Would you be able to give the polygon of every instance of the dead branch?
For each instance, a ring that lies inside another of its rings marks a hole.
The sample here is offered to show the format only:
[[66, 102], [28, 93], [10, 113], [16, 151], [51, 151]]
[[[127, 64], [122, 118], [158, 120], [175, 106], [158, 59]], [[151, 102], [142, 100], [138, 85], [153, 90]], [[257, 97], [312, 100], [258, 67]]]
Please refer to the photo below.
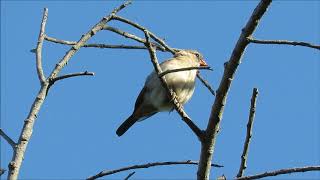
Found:
[[247, 129], [245, 141], [243, 149], [243, 152], [241, 156], [241, 162], [240, 167], [238, 172], [237, 177], [241, 177], [243, 175], [244, 171], [247, 167], [247, 163], [246, 165], [248, 153], [250, 141], [251, 141], [252, 133], [252, 127], [254, 120], [256, 108], [256, 102], [258, 94], [258, 89], [256, 88], [254, 88], [252, 93], [250, 110], [249, 117], [247, 125]]
[[[140, 46], [126, 45], [113, 45], [103, 44], [99, 44], [93, 43], [95, 44], [85, 44], [81, 47], [90, 48], [102, 48], [119, 49], [148, 49], [144, 46]], [[45, 40], [49, 41], [50, 42], [61, 44], [68, 45], [74, 45], [78, 43], [76, 41], [72, 41], [62, 40], [54, 38], [47, 36], [45, 36]]]
[[224, 111], [224, 107], [226, 103], [227, 96], [233, 79], [234, 79], [236, 71], [238, 66], [241, 62], [241, 58], [245, 49], [248, 44], [247, 38], [251, 36], [258, 24], [260, 19], [266, 11], [272, 0], [261, 0], [255, 9], [251, 16], [246, 25], [243, 29], [241, 34], [229, 60], [225, 67], [225, 70], [217, 92], [216, 98], [212, 107], [211, 113], [205, 134], [206, 138], [201, 145], [201, 152], [197, 175], [197, 180], [205, 180], [209, 179], [211, 166], [210, 166], [213, 156], [216, 139], [222, 117]]
[[157, 59], [155, 49], [152, 45], [150, 41], [150, 36], [148, 31], [146, 30], [144, 30], [146, 38], [146, 44], [145, 44], [149, 51], [150, 57], [156, 73], [157, 73], [162, 85], [166, 90], [168, 94], [174, 105], [175, 110], [176, 110], [181, 117], [184, 122], [188, 125], [198, 138], [201, 142], [203, 139], [203, 133], [201, 129], [195, 124], [193, 122], [183, 109], [183, 107], [177, 99], [177, 97], [175, 93], [172, 89], [168, 87], [165, 77], [159, 77], [159, 74], [163, 73]]
[[56, 78], [53, 79], [48, 83], [53, 84], [57, 81], [62, 80], [68, 78], [70, 78], [78, 76], [94, 76], [94, 73], [92, 72], [84, 71], [86, 72], [81, 72], [68, 74], [56, 77]]
[[[126, 23], [142, 31], [148, 30], [146, 28], [140, 25], [129, 20], [119, 16], [116, 15], [112, 17], [114, 18], [112, 19], [116, 20]], [[158, 43], [165, 48], [165, 50], [172, 53], [173, 54], [175, 54], [176, 50], [172, 48], [171, 48], [161, 39], [156, 36], [156, 35], [149, 31], [149, 33], [150, 37], [156, 41]]]
[[0, 127], [0, 136], [2, 136], [8, 143], [13, 149], [14, 151], [17, 144], [3, 131]]
[[190, 67], [175, 69], [171, 69], [163, 72], [158, 75], [160, 77], [162, 77], [167, 74], [176, 72], [183, 71], [196, 70], [194, 69], [201, 70], [212, 70], [210, 71], [214, 70], [209, 66], [201, 66], [197, 67]]
[[[45, 99], [50, 86], [50, 80], [55, 79], [64, 66], [65, 66], [73, 55], [93, 36], [99, 31], [100, 31], [107, 22], [111, 20], [112, 16], [113, 16], [119, 11], [124, 8], [132, 2], [128, 1], [123, 4], [117, 8], [112, 11], [112, 13], [104, 17], [94, 26], [85, 34], [81, 37], [79, 41], [74, 45], [71, 48], [62, 59], [55, 67], [50, 76], [46, 80], [41, 83], [41, 87], [32, 105], [29, 113], [25, 121], [24, 120], [24, 125], [22, 130], [16, 147], [11, 161], [8, 166], [9, 168], [8, 179], [13, 180], [17, 179], [27, 146], [32, 134], [34, 124], [40, 109]], [[44, 26], [41, 26], [40, 33], [41, 35], [42, 30]], [[37, 67], [40, 65], [37, 63]], [[46, 12], [46, 9], [43, 11]], [[46, 16], [42, 17], [45, 18]]]
[[129, 178], [135, 174], [135, 172], [133, 172], [129, 174], [124, 180], [128, 180]]
[[274, 171], [268, 172], [263, 173], [251, 176], [247, 176], [241, 177], [236, 178], [236, 180], [247, 180], [260, 179], [266, 177], [275, 176], [285, 174], [295, 173], [302, 172], [316, 171], [320, 171], [320, 166], [309, 166], [305, 167], [298, 167], [294, 168], [282, 169]]
[[[198, 162], [196, 161], [186, 160], [188, 161], [174, 161], [158, 162], [148, 163], [146, 164], [136, 165], [125, 167], [119, 169], [111, 170], [106, 170], [102, 171], [95, 175], [87, 178], [87, 180], [93, 180], [98, 178], [101, 177], [117, 173], [130, 170], [137, 169], [147, 168], [151, 167], [160, 166], [177, 165], [198, 165]], [[213, 164], [211, 165], [214, 167], [222, 167], [224, 166]]]
[[203, 83], [206, 88], [207, 86], [207, 88], [211, 93], [214, 97], [216, 94], [212, 87], [211, 86], [200, 74], [200, 72], [197, 73], [197, 77], [202, 83], [202, 85]]
[[[108, 30], [112, 32], [116, 33], [127, 38], [134, 40], [140, 43], [146, 43], [146, 40], [135, 35], [131, 34], [127, 32], [125, 32], [119, 29], [109, 26], [105, 25], [107, 26], [104, 26], [104, 30]], [[151, 44], [156, 47], [156, 49], [161, 51], [164, 52], [167, 50], [162, 46], [158, 44], [154, 43]]]
[[320, 50], [320, 45], [314, 45], [310, 43], [304, 42], [291, 41], [285, 40], [265, 40], [253, 39], [252, 37], [248, 37], [247, 39], [250, 43], [263, 44], [272, 44], [285, 45], [302, 46], [312, 48], [319, 50]]
[[48, 14], [48, 9], [46, 8], [44, 8], [44, 12], [43, 14], [42, 21], [40, 29], [38, 41], [36, 49], [36, 65], [38, 77], [40, 81], [40, 84], [43, 84], [46, 80], [43, 70], [42, 63], [42, 48], [43, 42], [45, 35], [45, 28], [47, 20]]

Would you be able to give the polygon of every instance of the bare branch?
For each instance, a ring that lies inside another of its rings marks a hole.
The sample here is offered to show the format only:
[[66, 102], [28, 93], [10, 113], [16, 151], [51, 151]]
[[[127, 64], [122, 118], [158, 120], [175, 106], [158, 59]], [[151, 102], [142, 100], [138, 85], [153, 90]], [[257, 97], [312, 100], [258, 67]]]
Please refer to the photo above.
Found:
[[46, 80], [43, 70], [42, 63], [42, 48], [43, 42], [45, 35], [45, 28], [48, 15], [48, 9], [46, 8], [44, 8], [44, 11], [41, 25], [40, 30], [38, 41], [36, 49], [36, 65], [38, 77], [40, 81], [41, 84], [43, 84]]
[[[134, 40], [140, 43], [146, 43], [146, 40], [135, 35], [131, 34], [127, 32], [122, 31], [119, 29], [109, 26], [105, 25], [104, 28], [104, 30], [108, 30], [112, 32], [116, 33], [127, 38]], [[166, 50], [165, 48], [155, 43], [152, 43], [154, 47], [155, 46], [157, 50], [159, 50], [163, 52], [167, 51]], [[147, 49], [146, 47], [145, 49]]]
[[197, 177], [198, 180], [205, 180], [209, 179], [211, 166], [210, 166], [213, 156], [216, 139], [219, 129], [220, 124], [224, 110], [224, 107], [226, 103], [228, 92], [235, 75], [238, 66], [241, 62], [241, 58], [245, 49], [248, 44], [247, 38], [250, 37], [256, 28], [261, 18], [266, 11], [272, 0], [261, 0], [255, 9], [251, 16], [246, 25], [243, 29], [241, 34], [229, 60], [225, 67], [225, 71], [220, 83], [214, 103], [212, 107], [211, 113], [207, 127], [206, 132], [206, 141], [202, 143], [200, 161], [198, 168]]
[[249, 145], [251, 140], [252, 134], [252, 127], [254, 120], [256, 108], [256, 102], [258, 94], [258, 89], [256, 88], [254, 88], [252, 93], [250, 110], [249, 117], [247, 125], [247, 131], [244, 145], [243, 150], [243, 152], [241, 156], [241, 162], [240, 167], [238, 172], [237, 177], [239, 177], [243, 176], [244, 171], [247, 167], [247, 163], [246, 165], [247, 160]]
[[[87, 180], [93, 180], [98, 178], [101, 177], [117, 173], [130, 170], [137, 169], [147, 168], [151, 167], [160, 166], [177, 165], [198, 165], [198, 162], [196, 161], [186, 160], [188, 161], [174, 161], [158, 162], [148, 163], [146, 164], [136, 165], [125, 167], [119, 169], [111, 170], [106, 170], [102, 171], [95, 175], [87, 178]], [[213, 164], [211, 165], [214, 167], [224, 167], [219, 165]]]
[[[85, 44], [81, 47], [90, 48], [102, 48], [119, 49], [148, 49], [144, 46], [140, 46], [122, 45], [116, 45], [98, 44]], [[75, 41], [71, 41], [61, 40], [47, 36], [45, 36], [45, 40], [49, 41], [50, 42], [59, 43], [57, 44], [74, 45], [78, 43]]]
[[94, 73], [92, 72], [84, 71], [86, 72], [81, 72], [68, 74], [60, 76], [59, 76], [55, 78], [50, 81], [50, 84], [53, 84], [57, 81], [62, 80], [68, 78], [70, 78], [78, 76], [94, 76]]
[[[173, 103], [175, 109], [179, 114], [184, 122], [188, 125], [197, 136], [201, 142], [203, 139], [203, 131], [195, 124], [193, 122], [183, 109], [183, 107], [179, 102], [177, 99], [176, 93], [170, 88], [168, 86], [165, 77], [161, 76], [163, 77], [159, 77], [163, 87], [165, 88], [169, 96]], [[147, 44], [145, 44], [149, 51], [150, 57], [156, 73], [158, 74], [158, 77], [162, 72], [162, 71], [157, 59], [155, 49], [152, 45], [150, 41], [150, 36], [148, 31], [146, 30], [145, 29], [146, 43]]]
[[202, 85], [203, 83], [206, 88], [207, 86], [207, 88], [211, 93], [214, 97], [216, 94], [212, 87], [211, 86], [200, 74], [200, 72], [197, 73], [197, 77], [202, 83]]
[[285, 174], [296, 173], [301, 172], [316, 171], [320, 171], [320, 166], [308, 166], [306, 167], [299, 167], [286, 169], [282, 169], [270, 172], [267, 172], [251, 176], [247, 176], [241, 177], [236, 178], [236, 180], [247, 180], [260, 179], [266, 177], [275, 176]]
[[17, 144], [16, 150], [13, 155], [12, 160], [7, 167], [9, 167], [8, 178], [6, 179], [15, 180], [18, 178], [19, 173], [22, 162], [27, 146], [32, 134], [34, 124], [40, 109], [46, 97], [48, 90], [50, 86], [49, 81], [57, 77], [58, 74], [62, 69], [68, 62], [73, 55], [93, 36], [99, 31], [100, 31], [107, 22], [111, 20], [112, 16], [132, 2], [128, 1], [123, 4], [117, 8], [113, 10], [113, 12], [109, 15], [104, 17], [85, 34], [81, 37], [79, 41], [74, 45], [72, 47], [61, 60], [56, 66], [50, 75], [48, 81], [44, 81], [41, 85], [40, 90], [32, 105], [29, 113], [26, 119]]
[[162, 77], [167, 74], [175, 72], [183, 71], [187, 71], [196, 69], [201, 70], [212, 70], [210, 71], [214, 70], [209, 66], [204, 66], [206, 67], [202, 66], [198, 66], [200, 67], [190, 67], [175, 69], [171, 69], [163, 72], [158, 75], [160, 77]]
[[128, 180], [129, 178], [135, 174], [135, 172], [133, 172], [129, 174], [124, 180]]
[[[112, 17], [114, 18], [112, 19], [116, 20], [126, 23], [142, 31], [148, 30], [146, 28], [140, 25], [129, 20], [119, 16], [116, 15]], [[172, 53], [172, 55], [173, 53], [174, 55], [177, 50], [177, 49], [170, 48], [164, 41], [153, 34], [152, 32], [148, 31], [151, 38], [153, 39], [162, 46], [167, 50], [165, 51], [168, 51]]]
[[17, 144], [3, 131], [0, 127], [0, 136], [2, 136], [8, 143], [13, 149], [14, 151], [15, 149]]
[[320, 45], [314, 45], [310, 43], [304, 42], [291, 41], [285, 40], [262, 40], [254, 39], [250, 37], [247, 38], [247, 39], [250, 43], [263, 44], [272, 44], [285, 45], [302, 46], [312, 48], [319, 50], [320, 50]]
[[61, 60], [58, 64], [57, 63], [49, 78], [52, 79], [56, 77], [63, 67], [67, 64], [69, 60], [85, 43], [93, 36], [98, 32], [103, 29], [104, 25], [111, 20], [113, 16], [115, 16], [116, 13], [131, 3], [131, 1], [127, 1], [119, 7], [114, 10], [111, 14], [102, 18], [102, 20], [101, 20], [85, 34], [84, 34], [78, 42], [74, 45], [71, 48]]

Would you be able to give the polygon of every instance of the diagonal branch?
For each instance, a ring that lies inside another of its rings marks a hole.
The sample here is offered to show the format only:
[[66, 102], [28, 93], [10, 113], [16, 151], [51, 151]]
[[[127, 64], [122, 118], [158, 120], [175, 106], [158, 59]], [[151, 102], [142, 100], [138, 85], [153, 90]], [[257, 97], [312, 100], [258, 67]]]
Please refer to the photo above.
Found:
[[[148, 31], [149, 32], [149, 36], [162, 46], [166, 49], [164, 50], [171, 52], [172, 54], [176, 54], [174, 53], [178, 50], [169, 47], [163, 40], [159, 38], [154, 34], [152, 32]], [[112, 19], [116, 20], [126, 23], [142, 31], [148, 30], [146, 28], [140, 25], [129, 20], [119, 16], [116, 15], [112, 17], [114, 18]]]
[[38, 77], [40, 81], [41, 84], [43, 84], [46, 80], [43, 70], [42, 63], [42, 48], [43, 42], [45, 35], [45, 28], [47, 20], [48, 14], [48, 9], [46, 8], [44, 8], [44, 11], [41, 25], [40, 30], [39, 36], [36, 49], [36, 65]]
[[206, 88], [207, 86], [207, 88], [211, 93], [214, 97], [216, 94], [212, 87], [211, 86], [200, 74], [200, 72], [197, 73], [197, 77], [202, 83], [202, 85], [203, 83]]
[[128, 180], [129, 178], [135, 174], [135, 172], [131, 172], [124, 180]]
[[0, 136], [1, 136], [7, 141], [10, 146], [11, 144], [11, 146], [13, 149], [14, 151], [17, 144], [0, 128]]
[[[202, 141], [204, 137], [203, 135], [203, 131], [195, 124], [193, 122], [183, 109], [183, 107], [177, 99], [176, 93], [170, 88], [168, 86], [165, 77], [161, 76], [163, 77], [159, 77], [162, 85], [166, 90], [170, 99], [172, 99], [173, 104], [176, 111], [178, 112], [182, 119], [191, 129], [197, 136], [200, 141]], [[149, 51], [150, 57], [156, 73], [158, 74], [158, 77], [162, 72], [162, 71], [157, 59], [155, 49], [152, 45], [150, 41], [150, 36], [148, 31], [146, 30], [145, 29], [146, 43], [147, 44], [145, 44]]]
[[252, 94], [251, 101], [251, 105], [250, 110], [249, 117], [247, 125], [247, 131], [244, 145], [243, 152], [241, 156], [241, 162], [240, 167], [238, 172], [237, 177], [239, 177], [243, 176], [244, 171], [247, 167], [247, 163], [246, 165], [247, 160], [249, 145], [251, 140], [252, 134], [252, 127], [254, 120], [256, 108], [256, 102], [258, 94], [258, 89], [256, 88], [254, 88]]
[[250, 43], [263, 44], [272, 44], [285, 45], [302, 46], [312, 48], [319, 50], [320, 50], [320, 45], [315, 45], [310, 43], [304, 42], [291, 41], [285, 40], [264, 40], [254, 39], [250, 37], [248, 38], [247, 38]]
[[201, 70], [212, 70], [210, 71], [214, 70], [210, 67], [208, 66], [201, 66], [199, 67], [188, 67], [176, 69], [173, 69], [167, 70], [163, 72], [158, 75], [160, 77], [162, 77], [167, 74], [181, 71], [187, 71], [196, 69]]
[[261, 0], [255, 9], [251, 16], [246, 25], [243, 29], [241, 34], [229, 60], [225, 67], [225, 70], [219, 86], [215, 100], [211, 110], [211, 114], [208, 123], [206, 131], [206, 141], [201, 144], [201, 152], [197, 175], [197, 180], [205, 180], [209, 179], [211, 166], [210, 166], [213, 156], [214, 152], [214, 148], [222, 117], [227, 98], [228, 93], [230, 89], [233, 78], [234, 79], [236, 71], [238, 66], [241, 62], [241, 58], [248, 44], [247, 38], [251, 36], [256, 28], [260, 20], [270, 4], [272, 0]]
[[68, 78], [70, 78], [78, 76], [94, 76], [94, 73], [92, 72], [84, 71], [86, 72], [81, 72], [68, 74], [60, 76], [59, 76], [55, 78], [50, 81], [50, 84], [53, 84], [57, 81], [62, 80]]
[[[118, 34], [125, 37], [126, 38], [127, 38], [137, 41], [137, 42], [145, 44], [146, 42], [146, 40], [137, 36], [121, 30], [110, 26], [105, 25], [103, 29], [105, 30], [109, 30], [110, 31]], [[164, 47], [159, 45], [155, 43], [151, 43], [156, 47], [156, 49], [164, 52], [167, 50]]]
[[[148, 163], [146, 164], [136, 165], [125, 167], [119, 169], [111, 170], [106, 170], [102, 171], [95, 175], [87, 178], [87, 180], [93, 180], [98, 178], [101, 177], [117, 173], [130, 170], [137, 169], [149, 168], [150, 167], [160, 166], [177, 165], [196, 165], [199, 163], [196, 161], [186, 160], [188, 161], [174, 161], [158, 162]], [[213, 164], [212, 165], [212, 166], [217, 167], [222, 167], [224, 166]]]
[[316, 171], [320, 171], [320, 166], [308, 166], [306, 167], [298, 167], [294, 168], [282, 169], [270, 172], [267, 172], [255, 175], [249, 176], [239, 177], [235, 179], [237, 180], [248, 180], [259, 179], [267, 177], [280, 175], [285, 174], [295, 173], [302, 172]]
[[112, 13], [104, 17], [85, 34], [81, 37], [79, 41], [74, 45], [72, 47], [55, 67], [47, 80], [44, 81], [41, 85], [41, 87], [32, 105], [29, 113], [27, 117], [24, 122], [24, 126], [23, 127], [16, 147], [11, 161], [8, 166], [9, 167], [8, 178], [6, 179], [15, 180], [18, 178], [19, 173], [26, 149], [32, 134], [35, 121], [42, 105], [45, 99], [47, 94], [50, 87], [49, 81], [57, 77], [57, 76], [62, 69], [68, 62], [73, 55], [93, 36], [99, 31], [100, 31], [107, 22], [111, 20], [112, 16], [116, 14], [119, 11], [124, 8], [132, 2], [128, 1], [123, 4], [118, 7], [119, 8], [114, 9]]

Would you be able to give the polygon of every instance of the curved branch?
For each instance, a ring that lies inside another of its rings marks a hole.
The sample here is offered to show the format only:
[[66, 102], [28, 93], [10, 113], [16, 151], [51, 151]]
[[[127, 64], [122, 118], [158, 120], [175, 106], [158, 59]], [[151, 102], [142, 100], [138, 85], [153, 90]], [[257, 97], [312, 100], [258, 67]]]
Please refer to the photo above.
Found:
[[133, 172], [129, 174], [124, 180], [128, 180], [129, 178], [135, 174], [135, 172]]
[[36, 65], [38, 77], [40, 81], [41, 84], [43, 84], [46, 80], [43, 70], [42, 65], [42, 48], [43, 42], [45, 35], [45, 28], [47, 20], [48, 14], [48, 8], [44, 8], [44, 11], [41, 25], [40, 30], [37, 46], [35, 51], [36, 53]]
[[238, 66], [241, 62], [241, 58], [245, 49], [249, 43], [247, 38], [251, 36], [256, 28], [261, 18], [266, 11], [272, 0], [261, 0], [255, 9], [251, 16], [246, 25], [243, 29], [241, 34], [229, 60], [225, 67], [225, 70], [219, 86], [215, 100], [211, 110], [211, 114], [209, 120], [206, 131], [206, 140], [201, 145], [201, 149], [200, 162], [198, 167], [197, 178], [199, 180], [205, 180], [209, 179], [211, 166], [210, 166], [213, 156], [216, 139], [219, 130], [220, 124], [224, 110], [224, 107], [226, 103], [228, 92], [231, 86], [232, 80], [233, 80]]
[[249, 117], [247, 125], [247, 131], [244, 145], [243, 150], [243, 152], [241, 156], [241, 162], [240, 167], [238, 172], [237, 177], [241, 177], [242, 176], [244, 171], [247, 167], [247, 163], [246, 165], [247, 160], [249, 145], [251, 140], [252, 134], [252, 127], [254, 120], [256, 108], [256, 102], [258, 94], [258, 89], [256, 88], [254, 88], [252, 94], [251, 101], [251, 105], [250, 110]]
[[[169, 96], [173, 103], [175, 109], [181, 117], [183, 121], [187, 124], [196, 135], [200, 141], [203, 141], [204, 139], [204, 134], [202, 130], [195, 124], [193, 122], [183, 109], [183, 107], [177, 99], [176, 93], [170, 88], [168, 86], [165, 77], [161, 76], [163, 77], [159, 77], [160, 81], [162, 85], [166, 90]], [[146, 30], [144, 30], [146, 38], [146, 44], [145, 44], [149, 51], [150, 57], [151, 60], [154, 67], [155, 71], [158, 75], [159, 76], [162, 72], [162, 71], [157, 59], [155, 49], [152, 45], [150, 41], [150, 36], [148, 31]]]
[[78, 76], [94, 76], [94, 73], [92, 72], [84, 71], [86, 72], [81, 72], [68, 74], [60, 76], [57, 77], [51, 80], [50, 79], [50, 84], [53, 84], [57, 81], [62, 80], [68, 78], [70, 78]]
[[210, 71], [214, 70], [209, 66], [201, 66], [197, 67], [189, 67], [176, 69], [172, 69], [162, 72], [157, 76], [162, 77], [167, 74], [181, 71], [187, 71], [196, 69], [199, 70], [212, 70]]
[[[111, 170], [106, 170], [102, 171], [95, 175], [87, 178], [87, 180], [93, 180], [98, 178], [101, 177], [117, 173], [130, 170], [137, 169], [147, 168], [151, 167], [160, 166], [177, 165], [198, 165], [198, 162], [196, 161], [186, 160], [188, 161], [174, 161], [158, 162], [148, 163], [146, 164], [136, 165], [125, 167], [119, 169]], [[211, 165], [214, 167], [222, 167], [224, 166], [213, 164]]]
[[254, 39], [250, 37], [248, 38], [247, 38], [250, 43], [263, 44], [272, 44], [285, 45], [302, 46], [311, 48], [315, 49], [320, 50], [320, 45], [314, 45], [310, 43], [304, 42], [291, 41], [285, 40], [264, 40]]
[[299, 167], [286, 169], [282, 169], [270, 172], [267, 172], [251, 176], [239, 177], [235, 179], [237, 180], [247, 180], [260, 179], [266, 177], [275, 176], [285, 174], [296, 173], [301, 172], [316, 171], [320, 171], [320, 166], [309, 166], [305, 167]]

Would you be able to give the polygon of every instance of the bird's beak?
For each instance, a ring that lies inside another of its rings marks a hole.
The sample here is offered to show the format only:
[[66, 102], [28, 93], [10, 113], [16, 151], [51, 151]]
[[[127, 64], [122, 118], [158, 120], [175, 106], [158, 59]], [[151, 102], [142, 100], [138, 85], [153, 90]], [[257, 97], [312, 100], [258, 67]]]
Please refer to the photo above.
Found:
[[206, 62], [202, 59], [200, 61], [200, 66], [208, 66]]

